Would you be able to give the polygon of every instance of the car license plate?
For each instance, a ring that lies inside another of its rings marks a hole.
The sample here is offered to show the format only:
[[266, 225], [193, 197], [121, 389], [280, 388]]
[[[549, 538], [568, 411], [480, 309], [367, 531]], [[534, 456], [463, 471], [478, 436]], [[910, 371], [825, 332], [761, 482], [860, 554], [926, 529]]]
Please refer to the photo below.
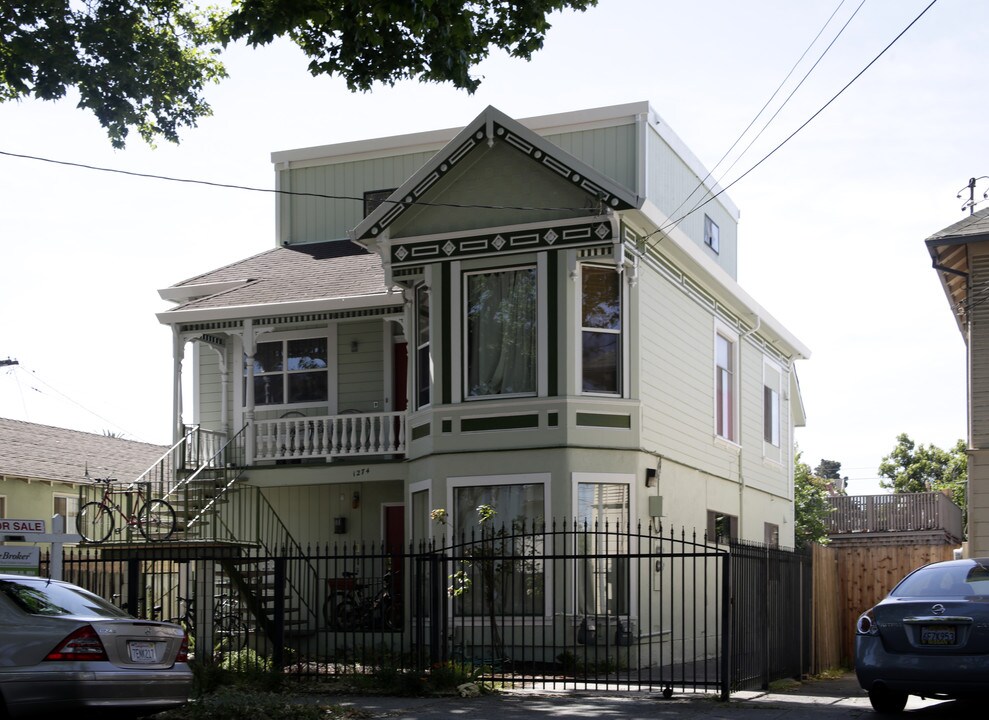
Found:
[[154, 663], [157, 659], [155, 649], [155, 644], [151, 642], [146, 642], [130, 641], [128, 645], [131, 661], [135, 663]]
[[956, 641], [956, 631], [955, 626], [921, 626], [920, 645], [936, 646], [954, 645]]

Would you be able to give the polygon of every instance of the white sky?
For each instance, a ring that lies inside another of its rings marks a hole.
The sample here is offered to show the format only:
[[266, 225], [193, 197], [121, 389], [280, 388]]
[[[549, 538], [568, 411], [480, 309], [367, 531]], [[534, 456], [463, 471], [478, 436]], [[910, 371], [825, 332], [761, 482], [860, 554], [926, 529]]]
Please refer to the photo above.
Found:
[[[823, 458], [841, 461], [852, 494], [877, 492], [877, 464], [893, 449], [898, 432], [945, 447], [965, 436], [964, 345], [923, 243], [927, 236], [965, 217], [956, 194], [971, 177], [987, 174], [984, 75], [989, 57], [989, 3], [942, 0], [819, 117], [727, 193], [741, 210], [739, 276], [742, 286], [814, 351], [798, 368], [808, 419], [796, 439], [811, 468]], [[838, 14], [770, 109], [769, 117], [860, 2], [746, 0], [602, 0], [595, 10], [555, 17], [544, 49], [528, 64], [498, 54], [479, 68], [485, 80], [474, 97], [448, 87], [412, 83], [351, 95], [342, 80], [310, 77], [303, 56], [290, 45], [226, 53], [230, 78], [207, 91], [215, 114], [184, 134], [181, 145], [149, 148], [135, 135], [125, 151], [114, 151], [92, 114], [74, 108], [74, 101], [0, 104], [0, 151], [163, 175], [273, 188], [272, 151], [464, 125], [489, 104], [517, 118], [647, 99], [708, 168], [716, 164], [777, 88], [840, 3]], [[119, 176], [0, 155], [0, 359], [16, 358], [21, 366], [0, 369], [0, 416], [160, 443], [170, 441], [171, 334], [154, 316], [168, 307], [156, 290], [274, 246], [273, 195]], [[829, 101], [928, 5], [928, 0], [868, 0], [801, 88], [726, 178], [725, 185], [753, 165]]]

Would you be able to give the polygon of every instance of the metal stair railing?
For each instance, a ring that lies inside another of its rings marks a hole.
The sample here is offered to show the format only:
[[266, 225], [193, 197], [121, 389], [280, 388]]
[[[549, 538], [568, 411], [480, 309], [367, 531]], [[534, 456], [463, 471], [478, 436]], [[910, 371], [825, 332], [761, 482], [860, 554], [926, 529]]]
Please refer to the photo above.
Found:
[[[185, 520], [184, 531], [186, 538], [236, 543], [246, 542], [256, 546], [268, 557], [292, 557], [302, 564], [303, 578], [287, 574], [286, 584], [291, 596], [298, 597], [307, 625], [316, 620], [317, 573], [298, 542], [258, 487], [238, 483], [247, 470], [245, 444], [250, 425], [246, 426], [208, 456], [200, 458], [200, 465], [188, 476], [175, 485], [170, 494], [174, 503], [181, 506]], [[251, 590], [251, 585], [232, 563], [223, 563], [224, 569], [244, 596], [247, 604], [270, 638], [274, 636], [274, 628], [262, 602]]]

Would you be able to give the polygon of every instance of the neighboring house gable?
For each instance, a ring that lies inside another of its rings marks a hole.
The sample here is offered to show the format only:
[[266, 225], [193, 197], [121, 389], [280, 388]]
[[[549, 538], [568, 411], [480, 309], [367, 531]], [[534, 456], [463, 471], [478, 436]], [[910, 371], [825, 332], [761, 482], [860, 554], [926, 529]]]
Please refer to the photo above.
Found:
[[55, 511], [72, 518], [76, 512], [80, 486], [87, 483], [87, 477], [113, 477], [122, 482], [132, 482], [155, 464], [166, 453], [167, 447], [9, 419], [0, 419], [0, 496], [4, 496], [6, 517], [50, 520]]
[[951, 310], [966, 345], [968, 376], [968, 501], [967, 554], [972, 557], [989, 556], [989, 330], [989, 302], [985, 301], [989, 293], [989, 208], [979, 211], [929, 237], [926, 241], [934, 269], [937, 270]]

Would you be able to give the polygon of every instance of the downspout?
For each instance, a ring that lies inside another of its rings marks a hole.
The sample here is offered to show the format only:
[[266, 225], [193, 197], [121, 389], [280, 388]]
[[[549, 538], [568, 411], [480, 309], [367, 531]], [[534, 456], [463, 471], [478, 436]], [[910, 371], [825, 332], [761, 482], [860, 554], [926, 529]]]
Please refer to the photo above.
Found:
[[743, 365], [742, 360], [744, 343], [745, 339], [758, 332], [761, 326], [761, 316], [755, 315], [755, 324], [752, 328], [742, 333], [739, 338], [738, 357], [738, 449], [737, 453], [739, 488], [739, 501], [738, 518], [739, 533], [740, 535], [744, 526], [743, 522], [745, 479], [743, 468], [742, 404], [743, 394]]

